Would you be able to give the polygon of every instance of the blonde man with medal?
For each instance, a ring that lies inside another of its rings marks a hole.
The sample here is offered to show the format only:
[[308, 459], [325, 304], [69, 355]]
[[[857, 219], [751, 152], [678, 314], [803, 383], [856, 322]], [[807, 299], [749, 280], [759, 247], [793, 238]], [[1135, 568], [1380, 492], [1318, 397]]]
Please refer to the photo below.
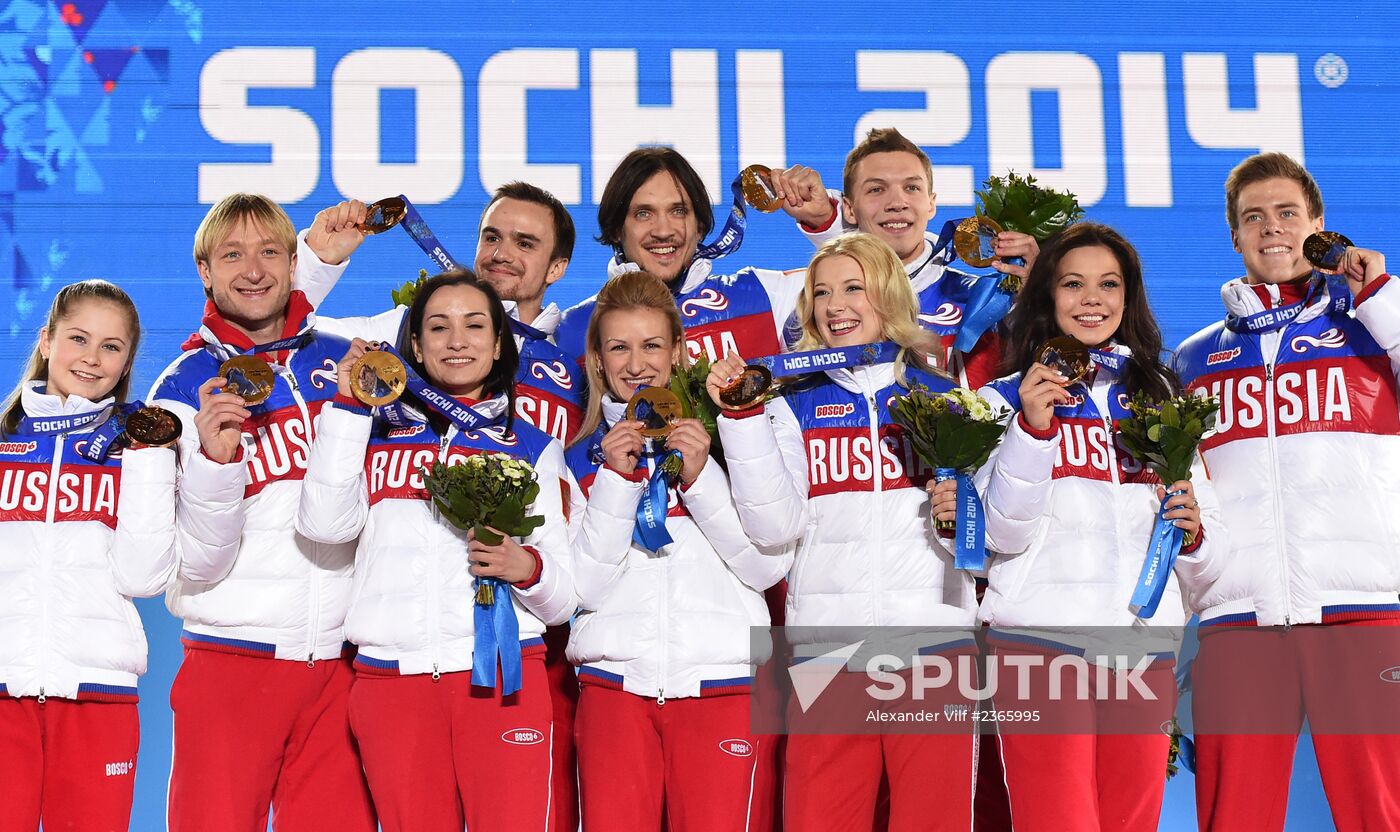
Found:
[[1400, 687], [1391, 676], [1400, 650], [1400, 537], [1393, 519], [1400, 492], [1400, 284], [1386, 272], [1385, 256], [1325, 230], [1322, 193], [1305, 167], [1282, 153], [1267, 153], [1245, 159], [1230, 174], [1225, 186], [1231, 240], [1246, 273], [1221, 287], [1227, 317], [1187, 339], [1177, 350], [1174, 367], [1188, 390], [1220, 396], [1216, 430], [1200, 446], [1232, 534], [1232, 550], [1205, 572], [1208, 584], [1186, 600], [1201, 617], [1201, 649], [1193, 677], [1198, 817], [1203, 830], [1282, 830], [1299, 724], [1306, 714], [1334, 822], [1339, 830], [1400, 829], [1400, 738], [1393, 719]]
[[182, 559], [179, 580], [167, 591], [167, 606], [184, 621], [185, 657], [170, 694], [175, 723], [167, 821], [174, 832], [263, 832], [272, 813], [279, 832], [328, 829], [373, 831], [376, 820], [348, 723], [346, 703], [352, 675], [343, 635], [355, 544], [324, 545], [295, 533], [294, 521], [317, 415], [336, 393], [336, 367], [349, 342], [316, 332], [312, 298], [292, 289], [294, 270], [301, 285], [328, 285], [363, 238], [364, 205], [349, 201], [325, 210], [301, 240], [282, 208], [263, 196], [235, 193], [212, 207], [195, 235], [194, 258], [208, 300], [199, 330], [154, 385], [150, 399], [179, 416], [184, 428], [179, 448], [184, 473], [177, 508], [177, 544]]

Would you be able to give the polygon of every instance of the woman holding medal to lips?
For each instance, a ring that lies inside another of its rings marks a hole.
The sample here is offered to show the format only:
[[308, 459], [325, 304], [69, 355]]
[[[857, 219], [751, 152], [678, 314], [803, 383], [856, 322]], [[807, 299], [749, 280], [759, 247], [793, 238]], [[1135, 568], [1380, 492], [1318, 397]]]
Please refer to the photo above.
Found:
[[[1162, 337], [1150, 310], [1136, 252], [1122, 236], [1106, 226], [1080, 222], [1050, 239], [1033, 265], [1008, 320], [1007, 369], [1015, 372], [980, 391], [994, 407], [1007, 406], [1012, 421], [1003, 441], [977, 476], [987, 512], [987, 545], [993, 551], [980, 616], [991, 625], [988, 640], [998, 656], [1038, 653], [1046, 663], [1031, 671], [1030, 701], [996, 696], [999, 709], [1040, 709], [1043, 723], [1036, 733], [1002, 729], [1000, 739], [1012, 817], [1018, 830], [1156, 830], [1162, 803], [1169, 736], [1158, 727], [1171, 717], [1175, 696], [1172, 631], [1154, 634], [1145, 627], [1180, 628], [1187, 620], [1176, 581], [1169, 581], [1161, 605], [1150, 619], [1139, 619], [1130, 604], [1166, 488], [1119, 444], [1112, 423], [1128, 415], [1126, 403], [1139, 392], [1158, 402], [1181, 391], [1176, 375], [1161, 362]], [[1104, 650], [1103, 629], [1096, 631], [1102, 653], [1156, 655], [1142, 678], [1158, 700], [1044, 701], [1045, 666], [1056, 654], [1077, 653], [1094, 662], [1089, 628], [1116, 628]], [[1164, 517], [1195, 537], [1176, 562], [1176, 575], [1187, 587], [1211, 547], [1226, 546], [1212, 487], [1198, 461], [1190, 481], [1172, 483]], [[954, 517], [954, 500], [939, 492], [933, 508], [939, 518]], [[1003, 628], [1043, 628], [1029, 633]]]
[[[358, 338], [338, 366], [338, 395], [320, 419], [296, 523], [305, 536], [327, 543], [359, 539], [346, 637], [359, 646], [348, 710], [380, 821], [386, 832], [403, 831], [544, 829], [549, 810], [551, 705], [545, 677], [543, 635], [546, 625], [566, 621], [575, 609], [562, 484], [567, 476], [559, 442], [513, 417], [514, 378], [518, 357], [504, 309], [491, 286], [464, 269], [438, 275], [424, 282], [407, 314], [408, 325], [402, 350], [412, 401], [385, 402], [376, 414], [353, 395], [384, 391], [366, 383], [370, 371], [400, 390], [405, 376], [401, 362], [363, 361], [381, 356]], [[532, 465], [541, 491], [526, 513], [546, 518], [529, 536], [489, 545], [444, 520], [422, 482], [421, 471], [437, 464], [455, 464], [477, 453], [505, 453]], [[494, 603], [505, 604], [518, 629], [519, 645], [499, 644], [501, 669], [476, 664], [473, 657], [493, 635], [477, 623], [473, 577], [495, 577], [503, 583]], [[507, 669], [510, 650], [520, 651], [518, 678]]]
[[126, 293], [111, 283], [93, 280], [66, 286], [57, 293], [21, 384], [6, 402], [0, 427], [0, 539], [0, 597], [5, 598], [0, 623], [0, 778], [6, 794], [0, 829], [17, 832], [45, 829], [126, 829], [130, 820], [138, 743], [137, 679], [146, 669], [147, 645], [132, 597], [158, 595], [176, 571], [175, 534], [176, 453], [167, 446], [179, 437], [179, 421], [167, 411], [127, 403], [131, 368], [141, 334], [137, 311]]
[[[759, 545], [785, 545], [800, 538], [786, 604], [787, 626], [800, 628], [947, 627], [915, 646], [922, 653], [971, 653], [976, 604], [972, 574], [954, 569], [954, 553], [935, 535], [925, 486], [935, 472], [916, 458], [890, 413], [890, 401], [918, 384], [938, 393], [952, 388], [949, 377], [925, 363], [924, 355], [938, 352], [936, 337], [919, 326], [917, 299], [895, 253], [874, 235], [848, 234], [822, 245], [809, 266], [796, 310], [803, 332], [795, 351], [822, 350], [822, 366], [837, 366], [811, 376], [772, 400], [737, 401], [730, 394], [746, 375], [742, 357], [732, 354], [714, 365], [707, 386], [726, 414], [718, 421], [744, 529]], [[970, 829], [976, 740], [969, 723], [960, 733], [840, 735], [794, 732], [787, 737], [784, 822], [791, 831], [872, 829], [882, 777], [889, 778], [889, 830]], [[795, 653], [818, 655], [844, 645], [795, 643]], [[973, 704], [932, 694], [920, 705], [937, 711], [940, 704]], [[862, 687], [870, 682], [863, 673], [851, 675]]]
[[575, 533], [575, 577], [580, 609], [572, 630], [567, 656], [580, 667], [581, 694], [576, 719], [583, 826], [591, 832], [656, 830], [665, 816], [671, 832], [760, 829], [769, 824], [772, 769], [771, 739], [750, 733], [750, 628], [770, 623], [762, 592], [783, 578], [792, 560], [786, 552], [767, 553], [756, 549], [743, 532], [723, 468], [710, 458], [710, 437], [699, 420], [678, 418], [680, 403], [666, 388], [674, 365], [687, 361], [681, 318], [673, 295], [663, 282], [646, 272], [627, 272], [610, 279], [601, 290], [587, 331], [585, 361], [590, 390], [583, 425], [566, 458], [588, 499]]

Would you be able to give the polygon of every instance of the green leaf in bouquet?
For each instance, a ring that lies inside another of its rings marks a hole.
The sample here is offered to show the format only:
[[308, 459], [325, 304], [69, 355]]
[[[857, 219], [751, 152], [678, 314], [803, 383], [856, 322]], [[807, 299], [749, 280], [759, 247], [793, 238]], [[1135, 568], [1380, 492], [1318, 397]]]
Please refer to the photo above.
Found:
[[522, 519], [520, 526], [519, 537], [527, 537], [545, 522], [545, 517], [542, 515], [532, 515]]
[[420, 269], [419, 275], [416, 280], [406, 282], [396, 289], [391, 290], [391, 298], [394, 306], [411, 306], [418, 290], [427, 279], [427, 269]]
[[1182, 423], [1178, 409], [1172, 401], [1169, 400], [1162, 403], [1160, 411], [1162, 423], [1174, 427], [1179, 427]]
[[473, 525], [474, 538], [488, 545], [498, 545], [505, 540], [503, 536], [492, 531], [484, 524], [479, 523]]
[[1052, 190], [1039, 186], [1033, 177], [1021, 177], [1012, 171], [1003, 177], [991, 176], [977, 193], [981, 206], [979, 213], [990, 217], [1008, 230], [1029, 234], [1041, 242], [1084, 216], [1083, 210], [1073, 193]]
[[496, 509], [490, 516], [489, 521], [492, 526], [511, 535], [517, 534], [517, 527], [522, 524], [525, 516], [525, 507], [517, 497], [511, 496], [502, 500]]

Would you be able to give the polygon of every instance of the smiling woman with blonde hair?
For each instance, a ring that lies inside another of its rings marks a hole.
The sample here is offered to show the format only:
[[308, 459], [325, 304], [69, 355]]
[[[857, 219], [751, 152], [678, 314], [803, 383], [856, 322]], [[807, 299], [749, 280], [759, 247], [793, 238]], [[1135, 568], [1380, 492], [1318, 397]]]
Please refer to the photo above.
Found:
[[827, 346], [816, 318], [816, 292], [811, 285], [810, 276], [816, 273], [821, 265], [835, 258], [847, 258], [859, 266], [863, 279], [866, 302], [879, 321], [877, 341], [891, 341], [904, 348], [896, 359], [897, 375], [902, 378], [906, 367], [911, 365], [922, 370], [935, 369], [938, 365], [928, 360], [932, 357], [936, 363], [943, 350], [939, 348], [937, 336], [920, 325], [918, 318], [918, 302], [906, 272], [890, 247], [871, 234], [851, 233], [832, 240], [819, 249], [808, 266], [809, 284], [798, 297], [795, 316], [802, 330], [801, 337], [794, 346], [795, 351], [821, 349]]
[[[763, 592], [783, 578], [792, 562], [789, 550], [759, 551], [743, 532], [724, 469], [710, 458], [710, 436], [698, 419], [680, 418], [664, 437], [643, 437], [655, 426], [627, 411], [627, 402], [643, 388], [667, 388], [674, 365], [687, 363], [685, 339], [674, 295], [659, 278], [643, 271], [616, 275], [601, 289], [587, 335], [586, 360], [591, 390], [582, 432], [565, 456], [587, 498], [574, 543], [575, 584], [580, 608], [569, 640], [568, 657], [578, 665], [581, 691], [576, 720], [583, 826], [590, 830], [658, 829], [664, 814], [672, 831], [765, 828], [772, 810], [774, 742], [750, 731], [750, 629], [770, 624]], [[678, 475], [667, 477], [665, 459], [679, 453]]]
[[[823, 349], [842, 366], [810, 375], [781, 396], [720, 418], [720, 431], [744, 530], [757, 545], [782, 546], [799, 540], [786, 606], [786, 624], [805, 629], [871, 626], [972, 628], [976, 605], [972, 575], [955, 569], [952, 551], [935, 535], [926, 488], [935, 472], [919, 460], [890, 411], [890, 402], [919, 385], [937, 394], [954, 386], [947, 375], [929, 366], [926, 355], [941, 352], [935, 335], [919, 328], [917, 301], [905, 272], [889, 247], [869, 234], [849, 234], [824, 244], [810, 263], [798, 306], [799, 350]], [[889, 779], [891, 829], [969, 829], [976, 738], [972, 733], [931, 735], [826, 735], [796, 731], [787, 740], [784, 814], [788, 829], [872, 829], [880, 780]], [[732, 354], [714, 365], [708, 384], [713, 397], [743, 370], [743, 359]], [[921, 644], [921, 652], [951, 655], [965, 651], [966, 637]], [[803, 656], [823, 654], [831, 645], [796, 644]], [[923, 704], [972, 705], [967, 700]], [[939, 805], [937, 817], [929, 816], [928, 805]]]

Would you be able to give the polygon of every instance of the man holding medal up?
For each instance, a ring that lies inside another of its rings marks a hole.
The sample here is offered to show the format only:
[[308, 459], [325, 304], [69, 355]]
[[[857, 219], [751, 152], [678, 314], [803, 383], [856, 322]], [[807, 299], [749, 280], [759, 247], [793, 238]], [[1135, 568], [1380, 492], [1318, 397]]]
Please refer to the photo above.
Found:
[[[745, 267], [724, 277], [715, 273], [715, 260], [737, 249], [743, 236], [732, 218], [714, 243], [700, 245], [716, 224], [708, 190], [698, 173], [680, 153], [667, 147], [644, 147], [627, 154], [609, 179], [598, 207], [599, 241], [614, 248], [615, 255], [608, 265], [608, 278], [637, 269], [660, 277], [675, 295], [685, 329], [688, 352], [692, 359], [705, 355], [712, 363], [732, 351], [747, 356], [767, 356], [782, 352], [782, 332], [802, 287], [802, 279], [783, 272]], [[591, 297], [565, 312], [556, 336], [559, 346], [582, 362], [586, 332], [595, 302]]]
[[351, 201], [325, 210], [299, 242], [287, 213], [266, 197], [237, 193], [212, 206], [195, 235], [194, 257], [208, 299], [200, 329], [156, 382], [150, 399], [178, 415], [185, 427], [180, 446], [183, 473], [177, 509], [177, 541], [182, 559], [180, 579], [167, 593], [167, 606], [184, 621], [185, 657], [170, 694], [175, 726], [167, 822], [173, 832], [264, 832], [271, 808], [279, 832], [329, 829], [374, 832], [376, 820], [346, 716], [352, 670], [343, 652], [343, 629], [353, 567], [354, 543], [325, 546], [295, 533], [294, 522], [317, 413], [336, 393], [336, 364], [349, 342], [315, 332], [311, 300], [292, 287], [294, 269], [301, 285], [329, 285], [363, 238], [364, 205]]
[[1400, 654], [1400, 539], [1394, 517], [1400, 494], [1400, 285], [1386, 273], [1385, 257], [1323, 230], [1323, 202], [1316, 181], [1300, 164], [1281, 153], [1266, 153], [1241, 161], [1226, 181], [1227, 215], [1234, 247], [1241, 255], [1246, 274], [1221, 287], [1228, 317], [1187, 339], [1176, 352], [1175, 368], [1188, 389], [1221, 399], [1215, 430], [1201, 445], [1234, 544], [1226, 559], [1207, 571], [1214, 579], [1187, 601], [1201, 616], [1201, 648], [1193, 676], [1198, 817], [1202, 830], [1282, 830], [1299, 723], [1306, 713], [1332, 815], [1338, 830], [1400, 829], [1400, 735], [1376, 722], [1396, 714], [1396, 686], [1388, 675]]
[[[962, 322], [968, 289], [947, 269], [953, 258], [952, 247], [938, 251], [939, 235], [927, 229], [937, 210], [930, 159], [924, 151], [894, 128], [873, 129], [848, 155], [843, 169], [843, 192], [825, 190], [819, 172], [801, 165], [771, 173], [771, 189], [784, 200], [783, 208], [798, 221], [800, 230], [816, 246], [849, 230], [870, 233], [890, 246], [903, 263], [921, 305], [920, 323], [939, 334], [946, 351], [942, 361], [964, 386], [975, 389], [1003, 375], [999, 370], [1001, 342], [995, 329], [987, 331], [966, 354], [953, 349], [952, 343]], [[992, 267], [1001, 273], [1025, 277], [1040, 247], [1032, 236], [1004, 230], [996, 237]], [[1024, 266], [1006, 261], [1016, 257], [1025, 259]]]

